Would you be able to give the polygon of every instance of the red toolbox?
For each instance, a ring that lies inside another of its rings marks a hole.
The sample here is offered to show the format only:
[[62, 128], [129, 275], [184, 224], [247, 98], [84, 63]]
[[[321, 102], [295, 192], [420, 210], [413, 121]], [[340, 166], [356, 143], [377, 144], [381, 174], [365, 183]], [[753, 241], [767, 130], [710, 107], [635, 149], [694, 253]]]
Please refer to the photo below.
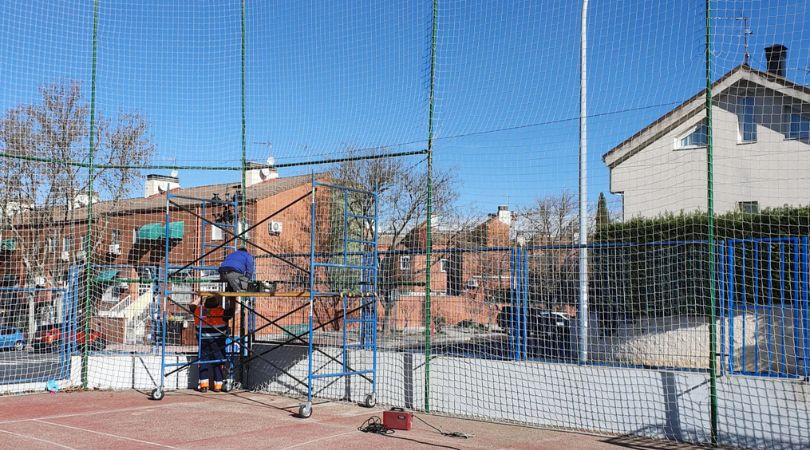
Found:
[[383, 426], [386, 428], [396, 430], [410, 430], [412, 425], [413, 416], [412, 412], [408, 412], [401, 408], [392, 408], [391, 410], [383, 412]]

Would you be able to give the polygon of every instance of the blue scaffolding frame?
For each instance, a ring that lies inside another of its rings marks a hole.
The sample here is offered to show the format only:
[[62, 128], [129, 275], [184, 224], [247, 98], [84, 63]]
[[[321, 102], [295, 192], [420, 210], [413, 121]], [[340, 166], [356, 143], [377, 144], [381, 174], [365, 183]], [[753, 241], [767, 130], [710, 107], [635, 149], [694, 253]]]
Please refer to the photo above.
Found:
[[[306, 418], [311, 416], [314, 382], [319, 379], [323, 379], [359, 376], [370, 382], [371, 392], [367, 393], [362, 404], [368, 407], [376, 406], [377, 341], [378, 237], [378, 205], [376, 193], [317, 181], [313, 174], [311, 191], [310, 258], [309, 283], [307, 366], [307, 401], [299, 406], [299, 417]], [[315, 302], [322, 298], [336, 298], [341, 298], [342, 314], [342, 342], [339, 360], [341, 369], [336, 372], [320, 371], [313, 369], [313, 357], [315, 348], [315, 331], [323, 326], [315, 327], [313, 317]], [[338, 262], [319, 262], [316, 253], [317, 231], [317, 191], [319, 187], [335, 191], [343, 196], [342, 251], [336, 254]], [[330, 290], [318, 291], [316, 276], [319, 268], [324, 269], [350, 270], [358, 271], [360, 275], [356, 289], [344, 289], [340, 292]], [[351, 212], [349, 200], [350, 193], [370, 197], [373, 203], [373, 216]], [[347, 360], [350, 351], [357, 349], [371, 351], [372, 360], [371, 369], [353, 369]], [[351, 221], [360, 219], [372, 223], [372, 236], [370, 240], [360, 236], [350, 235]], [[358, 324], [360, 332], [359, 343], [350, 345], [347, 326], [351, 324]], [[360, 311], [360, 318], [354, 319], [347, 317], [351, 312]], [[350, 248], [350, 244], [359, 245], [361, 249], [371, 251], [357, 251]], [[349, 299], [358, 299], [359, 305], [353, 309]], [[359, 257], [359, 263], [353, 263], [357, 258], [350, 257]]]
[[[233, 376], [234, 372], [236, 352], [230, 351], [235, 349], [233, 333], [226, 336], [226, 344], [225, 359], [211, 360], [204, 360], [202, 356], [201, 333], [197, 332], [197, 357], [190, 362], [167, 362], [168, 328], [168, 303], [176, 303], [171, 298], [172, 291], [169, 286], [172, 276], [183, 270], [216, 271], [218, 267], [205, 264], [205, 258], [211, 251], [219, 249], [236, 249], [236, 241], [230, 246], [226, 240], [223, 244], [210, 243], [206, 238], [209, 234], [205, 232], [207, 227], [229, 230], [234, 235], [238, 234], [239, 212], [238, 199], [224, 200], [215, 198], [205, 199], [167, 193], [164, 226], [164, 243], [163, 266], [159, 269], [160, 295], [157, 307], [156, 334], [160, 356], [160, 381], [150, 395], [155, 400], [163, 399], [166, 377], [194, 364], [228, 364], [228, 378], [222, 390], [229, 391], [234, 385]], [[192, 264], [182, 265], [172, 265], [169, 261], [171, 242], [170, 228], [172, 205], [188, 210], [172, 200], [175, 199], [189, 200], [199, 205], [200, 211], [198, 217], [201, 221], [200, 232], [200, 257]], [[232, 221], [224, 222], [206, 219], [206, 208], [217, 207], [230, 208]], [[206, 319], [201, 315], [200, 328]], [[243, 352], [239, 351], [239, 357], [243, 356]], [[167, 373], [167, 368], [174, 368]], [[244, 327], [244, 321], [240, 324]], [[244, 347], [239, 345], [240, 350]]]

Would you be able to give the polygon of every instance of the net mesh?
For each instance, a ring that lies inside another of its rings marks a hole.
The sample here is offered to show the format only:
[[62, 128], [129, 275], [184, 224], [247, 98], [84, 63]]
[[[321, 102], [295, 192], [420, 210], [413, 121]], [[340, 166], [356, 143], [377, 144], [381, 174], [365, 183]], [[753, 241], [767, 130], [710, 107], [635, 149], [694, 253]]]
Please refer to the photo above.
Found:
[[[195, 312], [211, 297], [235, 306], [214, 364], [225, 368], [224, 378], [244, 388], [315, 398], [379, 403], [486, 420], [738, 447], [806, 447], [810, 441], [805, 385], [810, 374], [810, 218], [807, 185], [810, 115], [808, 7], [805, 3], [749, 0], [593, 2], [587, 12], [585, 68], [581, 59], [583, 2], [362, 1], [349, 5], [314, 2], [72, 2], [59, 0], [0, 3], [0, 302], [0, 393], [29, 392], [51, 381], [74, 388], [194, 388], [208, 352]], [[242, 245], [255, 257], [250, 298], [224, 297], [219, 265]], [[582, 116], [587, 119], [585, 166], [579, 166]], [[581, 74], [587, 81], [586, 109], [580, 109]]]

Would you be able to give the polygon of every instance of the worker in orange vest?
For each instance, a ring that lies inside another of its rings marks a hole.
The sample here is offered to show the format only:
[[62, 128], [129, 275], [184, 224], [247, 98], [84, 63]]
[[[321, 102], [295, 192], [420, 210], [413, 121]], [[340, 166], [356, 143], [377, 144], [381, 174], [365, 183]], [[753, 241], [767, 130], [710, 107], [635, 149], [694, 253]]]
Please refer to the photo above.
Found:
[[190, 305], [194, 316], [195, 326], [200, 347], [198, 363], [198, 391], [207, 392], [209, 388], [209, 368], [213, 368], [214, 381], [213, 386], [213, 391], [218, 392], [222, 391], [224, 366], [226, 359], [225, 351], [227, 338], [229, 334], [229, 322], [234, 316], [233, 307], [226, 307], [223, 297], [207, 297], [201, 306], [196, 304]]

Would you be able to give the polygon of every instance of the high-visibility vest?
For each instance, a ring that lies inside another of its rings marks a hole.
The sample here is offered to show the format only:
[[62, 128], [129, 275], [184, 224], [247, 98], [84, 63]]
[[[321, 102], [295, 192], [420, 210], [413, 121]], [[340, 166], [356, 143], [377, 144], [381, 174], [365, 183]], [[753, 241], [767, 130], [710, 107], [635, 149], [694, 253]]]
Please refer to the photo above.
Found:
[[226, 327], [227, 323], [225, 317], [225, 311], [222, 307], [206, 308], [202, 306], [197, 306], [194, 316], [195, 326], [200, 327], [201, 322], [203, 327], [216, 328]]

